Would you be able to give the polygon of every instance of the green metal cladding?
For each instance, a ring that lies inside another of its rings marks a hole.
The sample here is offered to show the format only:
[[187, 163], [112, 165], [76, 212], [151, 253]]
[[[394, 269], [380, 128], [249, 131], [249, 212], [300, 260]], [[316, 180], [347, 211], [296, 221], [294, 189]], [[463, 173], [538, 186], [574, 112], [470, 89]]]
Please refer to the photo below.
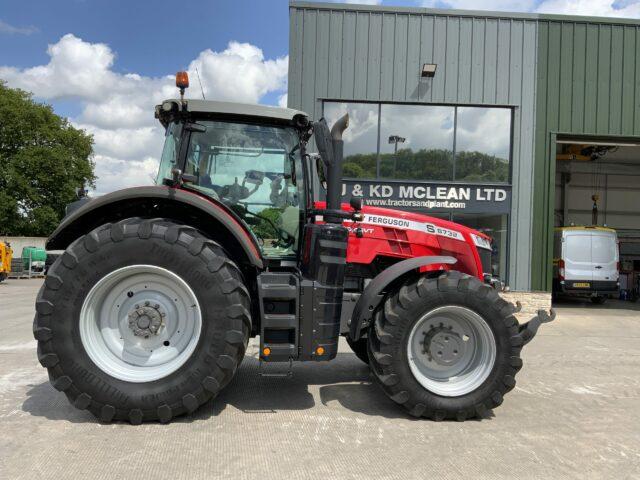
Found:
[[533, 289], [548, 290], [551, 288], [555, 167], [555, 156], [552, 141], [556, 135], [578, 136], [582, 135], [627, 137], [640, 136], [640, 24], [622, 20], [582, 19], [578, 17], [557, 21], [538, 20], [537, 76], [536, 89], [534, 211], [533, 222], [532, 259], [544, 259], [532, 262], [531, 285]]

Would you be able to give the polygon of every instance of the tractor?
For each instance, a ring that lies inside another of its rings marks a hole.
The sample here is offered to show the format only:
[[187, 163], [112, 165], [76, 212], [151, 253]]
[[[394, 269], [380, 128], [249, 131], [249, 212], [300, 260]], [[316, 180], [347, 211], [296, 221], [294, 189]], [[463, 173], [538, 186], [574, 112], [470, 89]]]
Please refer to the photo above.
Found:
[[522, 367], [521, 350], [535, 335], [540, 324], [554, 317], [543, 311], [522, 325], [513, 314], [519, 309], [499, 296], [500, 283], [491, 274], [491, 239], [477, 230], [421, 214], [366, 206], [359, 197], [342, 204], [343, 133], [348, 126], [348, 115], [338, 119], [330, 130], [324, 118], [313, 123], [304, 111], [184, 98], [189, 76], [181, 71], [175, 76], [180, 98], [166, 100], [156, 107], [155, 115], [166, 131], [156, 184], [122, 190], [84, 201], [69, 212], [47, 241], [47, 250], [65, 250], [51, 267], [37, 297], [34, 327], [39, 362], [47, 369], [52, 386], [64, 393], [75, 407], [88, 410], [102, 421], [165, 422], [194, 411], [218, 394], [236, 374], [251, 337], [259, 337], [259, 365], [280, 361], [283, 368], [295, 361], [324, 362], [336, 358], [340, 336], [344, 336], [357, 357], [367, 363], [382, 391], [411, 415], [437, 420], [481, 417], [502, 403], [504, 395], [515, 387], [515, 376]]

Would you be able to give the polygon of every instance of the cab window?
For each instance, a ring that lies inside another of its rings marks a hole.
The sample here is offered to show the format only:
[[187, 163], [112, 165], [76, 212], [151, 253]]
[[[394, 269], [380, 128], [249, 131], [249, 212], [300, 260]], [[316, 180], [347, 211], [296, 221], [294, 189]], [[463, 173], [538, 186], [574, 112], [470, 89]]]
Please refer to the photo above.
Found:
[[232, 208], [249, 226], [259, 241], [265, 256], [274, 257], [284, 257], [295, 254], [299, 238], [300, 214], [304, 198], [298, 134], [293, 128], [210, 121], [197, 121], [207, 130], [191, 133], [185, 168], [185, 173], [194, 176], [196, 180], [191, 186]]

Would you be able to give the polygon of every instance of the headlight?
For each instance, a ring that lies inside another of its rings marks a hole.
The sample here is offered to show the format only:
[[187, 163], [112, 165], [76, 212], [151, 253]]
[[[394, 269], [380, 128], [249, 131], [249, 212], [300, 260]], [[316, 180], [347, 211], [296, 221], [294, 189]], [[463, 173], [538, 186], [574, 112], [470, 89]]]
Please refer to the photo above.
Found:
[[475, 234], [471, 234], [475, 244], [477, 247], [491, 250], [491, 241], [483, 237], [481, 237]]

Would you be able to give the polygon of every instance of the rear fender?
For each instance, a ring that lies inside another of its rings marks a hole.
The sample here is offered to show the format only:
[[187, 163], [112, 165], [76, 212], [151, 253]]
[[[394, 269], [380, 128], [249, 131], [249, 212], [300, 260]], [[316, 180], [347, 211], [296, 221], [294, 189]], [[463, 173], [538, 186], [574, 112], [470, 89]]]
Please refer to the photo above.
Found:
[[158, 217], [166, 218], [195, 227], [220, 242], [225, 249], [240, 263], [249, 264], [259, 269], [264, 267], [257, 242], [251, 233], [239, 218], [223, 204], [188, 191], [161, 186], [149, 186], [124, 189], [96, 198], [84, 203], [65, 217], [49, 238], [46, 245], [47, 250], [63, 250], [77, 238], [103, 224], [133, 217], [153, 218]]
[[409, 273], [422, 267], [434, 265], [453, 265], [458, 261], [454, 258], [449, 256], [423, 256], [409, 259], [396, 263], [379, 274], [367, 285], [355, 306], [353, 312], [350, 322], [349, 336], [355, 341], [360, 338], [363, 325], [368, 325], [375, 311], [384, 299], [383, 291], [393, 282]]

